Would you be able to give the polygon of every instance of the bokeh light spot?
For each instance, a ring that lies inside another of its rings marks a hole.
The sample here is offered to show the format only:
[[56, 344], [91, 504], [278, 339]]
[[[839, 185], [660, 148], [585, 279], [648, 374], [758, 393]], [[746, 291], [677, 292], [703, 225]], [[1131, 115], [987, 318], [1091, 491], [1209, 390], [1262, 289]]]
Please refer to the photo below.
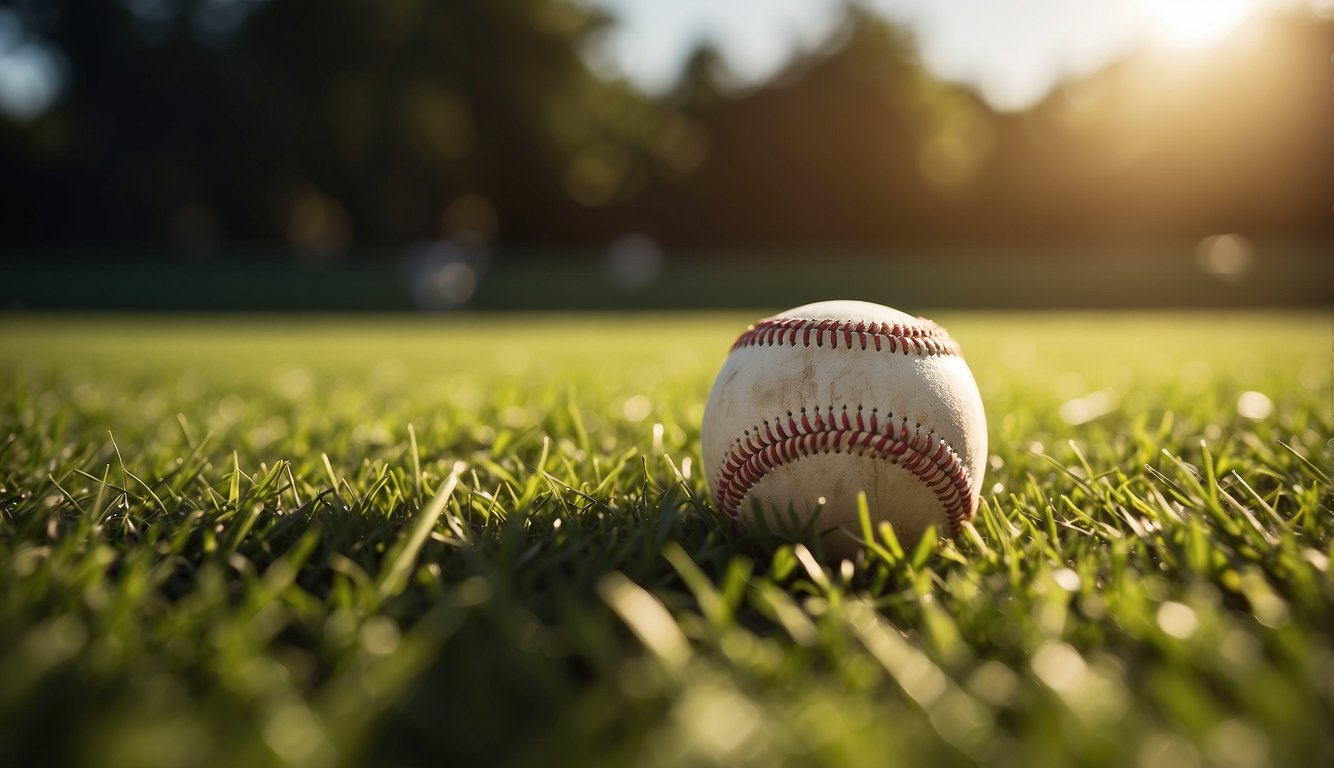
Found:
[[632, 396], [627, 399], [622, 409], [623, 414], [627, 421], [636, 423], [644, 421], [651, 414], [652, 403], [646, 396], [637, 394]]
[[1087, 670], [1087, 665], [1081, 655], [1069, 645], [1062, 643], [1048, 643], [1040, 648], [1034, 655], [1032, 661], [1033, 670], [1040, 680], [1052, 689], [1061, 693], [1074, 692], [1082, 686]]
[[336, 200], [312, 188], [306, 188], [295, 194], [288, 209], [287, 224], [287, 234], [289, 242], [299, 255], [310, 259], [323, 260], [339, 255], [348, 244], [351, 237], [351, 222], [344, 207]]
[[1198, 627], [1198, 620], [1194, 611], [1183, 603], [1169, 601], [1162, 604], [1157, 611], [1156, 620], [1163, 632], [1179, 639], [1186, 639], [1193, 635]]
[[1235, 234], [1225, 234], [1206, 237], [1200, 241], [1196, 252], [1198, 264], [1203, 271], [1229, 282], [1239, 281], [1250, 269], [1254, 261], [1254, 248], [1247, 239]]
[[1106, 415], [1114, 410], [1118, 402], [1117, 392], [1109, 389], [1103, 389], [1089, 394], [1082, 397], [1069, 400], [1062, 404], [1059, 409], [1059, 415], [1064, 422], [1071, 425], [1081, 425], [1092, 421]]
[[624, 288], [635, 289], [645, 287], [656, 279], [662, 270], [663, 256], [660, 246], [650, 237], [639, 233], [631, 233], [615, 239], [607, 248], [604, 259], [604, 269], [608, 277], [616, 284]]
[[444, 240], [417, 245], [404, 258], [402, 273], [418, 306], [425, 309], [451, 309], [467, 303], [473, 296], [479, 284], [481, 272], [487, 263], [487, 252], [476, 243], [470, 244], [452, 240]]
[[55, 102], [63, 89], [66, 78], [66, 63], [58, 50], [28, 32], [20, 20], [12, 11], [0, 8], [0, 112], [19, 121], [30, 121], [47, 111]]
[[1256, 391], [1246, 391], [1239, 396], [1236, 407], [1238, 414], [1245, 418], [1258, 421], [1266, 419], [1271, 415], [1273, 408], [1272, 400], [1266, 394]]

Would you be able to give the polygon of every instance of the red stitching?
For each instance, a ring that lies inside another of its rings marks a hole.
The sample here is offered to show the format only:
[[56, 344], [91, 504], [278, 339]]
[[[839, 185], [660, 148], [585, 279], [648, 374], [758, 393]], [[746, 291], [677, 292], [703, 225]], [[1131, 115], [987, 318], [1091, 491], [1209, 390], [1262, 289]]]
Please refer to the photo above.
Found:
[[830, 348], [854, 349], [854, 342], [862, 351], [872, 346], [878, 351], [909, 353], [920, 355], [960, 355], [959, 346], [943, 328], [924, 318], [918, 318], [915, 324], [910, 325], [796, 318], [770, 318], [753, 325], [736, 340], [732, 349], [753, 346], [781, 346], [824, 347], [827, 339]]
[[857, 407], [854, 421], [849, 419], [847, 406], [843, 406], [841, 419], [836, 417], [833, 406], [823, 410], [816, 405], [813, 420], [802, 407], [798, 417], [791, 413], [748, 430], [738, 439], [722, 464], [715, 487], [714, 499], [717, 507], [729, 516], [735, 517], [745, 496], [768, 472], [806, 456], [833, 453], [866, 456], [902, 466], [933, 491], [946, 513], [952, 537], [959, 535], [963, 521], [971, 517], [975, 511], [971, 491], [971, 480], [961, 457], [935, 433], [919, 424], [910, 427], [907, 418], [895, 420], [889, 411], [882, 418], [875, 407], [870, 410], [869, 424], [863, 420], [862, 407]]

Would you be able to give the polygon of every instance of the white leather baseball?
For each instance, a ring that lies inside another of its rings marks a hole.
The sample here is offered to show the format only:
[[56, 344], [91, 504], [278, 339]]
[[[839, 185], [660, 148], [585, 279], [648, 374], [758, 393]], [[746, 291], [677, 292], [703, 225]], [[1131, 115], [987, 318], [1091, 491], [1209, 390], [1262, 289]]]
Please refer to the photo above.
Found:
[[914, 543], [931, 524], [943, 535], [955, 535], [977, 508], [987, 447], [985, 415], [976, 383], [956, 344], [940, 326], [885, 306], [859, 301], [827, 301], [802, 306], [760, 321], [739, 337], [712, 386], [702, 423], [702, 456], [717, 508], [746, 527], [763, 527], [795, 538], [818, 511], [812, 530], [821, 535], [826, 552], [845, 557], [859, 549], [858, 491], [866, 491], [873, 523], [889, 520], [901, 542]]

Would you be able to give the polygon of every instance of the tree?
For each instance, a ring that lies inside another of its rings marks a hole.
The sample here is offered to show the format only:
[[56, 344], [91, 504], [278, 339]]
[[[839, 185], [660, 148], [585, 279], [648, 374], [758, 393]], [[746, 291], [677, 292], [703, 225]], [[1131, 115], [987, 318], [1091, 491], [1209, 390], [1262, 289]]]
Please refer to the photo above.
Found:
[[464, 197], [491, 207], [501, 235], [512, 241], [587, 238], [604, 230], [595, 209], [633, 198], [671, 149], [675, 116], [622, 83], [597, 78], [579, 53], [607, 19], [570, 0], [416, 2], [412, 0], [280, 0], [228, 4], [245, 12], [223, 22], [208, 15], [217, 4], [193, 0], [166, 1], [146, 15], [123, 3], [61, 3], [37, 13], [37, 4], [21, 5], [25, 20], [65, 53], [70, 73], [67, 93], [52, 120], [68, 135], [56, 150], [38, 156], [28, 150], [28, 133], [49, 129], [45, 125], [5, 126], [0, 169], [23, 178], [26, 201], [1, 213], [9, 238], [41, 242], [99, 241], [160, 242], [199, 222], [223, 241], [273, 241], [338, 221], [358, 241], [389, 244], [438, 235], [450, 203]]

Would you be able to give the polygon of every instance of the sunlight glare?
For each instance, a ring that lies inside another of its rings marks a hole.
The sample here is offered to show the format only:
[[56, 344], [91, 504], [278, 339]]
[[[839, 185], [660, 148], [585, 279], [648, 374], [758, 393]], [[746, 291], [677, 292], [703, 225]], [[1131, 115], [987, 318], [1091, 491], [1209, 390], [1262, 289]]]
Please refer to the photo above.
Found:
[[1184, 48], [1200, 48], [1217, 43], [1249, 19], [1257, 10], [1259, 0], [1146, 0], [1140, 4], [1150, 32], [1156, 40], [1169, 46]]

